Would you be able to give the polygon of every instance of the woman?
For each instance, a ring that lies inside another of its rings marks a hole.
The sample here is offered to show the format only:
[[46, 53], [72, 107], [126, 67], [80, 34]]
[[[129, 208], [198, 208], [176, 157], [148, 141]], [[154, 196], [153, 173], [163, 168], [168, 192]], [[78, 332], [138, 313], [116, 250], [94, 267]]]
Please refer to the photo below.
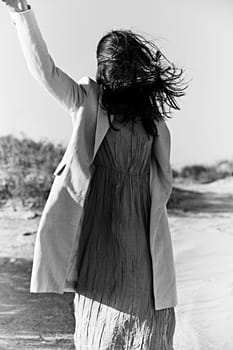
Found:
[[185, 94], [182, 84], [182, 72], [169, 63], [153, 43], [130, 31], [114, 30], [102, 37], [97, 47], [97, 67], [96, 82], [88, 78], [75, 82], [55, 65], [43, 40], [30, 6], [23, 0], [2, 0], [10, 9], [28, 65], [33, 75], [59, 100], [72, 116], [73, 133], [63, 158], [55, 172], [56, 177], [43, 213], [37, 235], [31, 283], [31, 292], [53, 292], [62, 293], [66, 290], [75, 291], [74, 301], [76, 325], [74, 337], [76, 348], [93, 350], [116, 349], [172, 350], [175, 325], [176, 285], [171, 241], [165, 207], [172, 188], [172, 176], [170, 164], [170, 134], [164, 120], [169, 117], [170, 109], [179, 109], [175, 99]]

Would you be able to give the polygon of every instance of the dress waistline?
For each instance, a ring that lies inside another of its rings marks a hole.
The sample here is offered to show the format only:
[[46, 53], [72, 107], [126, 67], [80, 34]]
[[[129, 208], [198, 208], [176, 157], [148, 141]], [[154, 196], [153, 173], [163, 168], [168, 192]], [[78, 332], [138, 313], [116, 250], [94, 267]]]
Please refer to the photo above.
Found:
[[125, 171], [117, 169], [113, 167], [106, 166], [102, 164], [96, 163], [93, 164], [97, 167], [98, 167], [112, 171], [115, 173], [119, 173], [125, 176], [129, 176], [144, 177], [149, 175], [150, 171], [150, 167], [149, 165], [145, 167], [143, 171], [140, 174], [139, 172], [137, 173], [129, 171]]

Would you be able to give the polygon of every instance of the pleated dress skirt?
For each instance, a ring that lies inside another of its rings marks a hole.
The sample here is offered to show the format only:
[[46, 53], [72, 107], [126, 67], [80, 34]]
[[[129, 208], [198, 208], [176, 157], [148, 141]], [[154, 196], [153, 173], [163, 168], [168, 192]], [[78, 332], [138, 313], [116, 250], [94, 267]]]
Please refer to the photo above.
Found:
[[123, 124], [115, 118], [113, 124], [119, 131], [109, 128], [96, 154], [94, 161], [95, 169], [90, 182], [84, 205], [77, 264], [77, 284], [74, 302], [75, 328], [74, 339], [76, 350], [173, 350], [173, 338], [175, 327], [175, 312], [173, 307], [164, 309], [156, 310], [153, 297], [152, 263], [149, 242], [150, 208], [151, 202], [149, 181], [151, 152], [153, 137], [147, 135], [140, 120]]

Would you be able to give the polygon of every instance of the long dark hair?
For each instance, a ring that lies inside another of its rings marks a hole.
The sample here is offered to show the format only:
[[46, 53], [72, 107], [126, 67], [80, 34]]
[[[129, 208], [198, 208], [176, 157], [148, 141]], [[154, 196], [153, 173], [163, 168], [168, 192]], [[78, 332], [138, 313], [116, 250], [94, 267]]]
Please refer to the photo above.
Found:
[[123, 123], [138, 118], [140, 118], [147, 133], [153, 136], [157, 136], [157, 129], [155, 121], [158, 122], [171, 117], [171, 109], [180, 109], [177, 103], [176, 98], [184, 95], [184, 91], [186, 87], [183, 83], [183, 69], [178, 69], [173, 63], [169, 62], [165, 56], [160, 50], [152, 41], [146, 40], [143, 36], [134, 33], [130, 30], [112, 30], [101, 38], [98, 44], [96, 53], [98, 66], [96, 76], [96, 80], [101, 88], [101, 106], [107, 111], [110, 127], [117, 130], [112, 124], [110, 118], [110, 113], [120, 118]]

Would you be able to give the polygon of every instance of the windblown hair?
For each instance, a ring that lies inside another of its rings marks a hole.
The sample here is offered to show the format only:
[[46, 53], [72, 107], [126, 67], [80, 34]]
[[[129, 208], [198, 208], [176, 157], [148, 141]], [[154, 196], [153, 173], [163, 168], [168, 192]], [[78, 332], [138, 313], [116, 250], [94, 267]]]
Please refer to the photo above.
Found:
[[117, 130], [112, 124], [109, 116], [113, 114], [125, 122], [140, 118], [147, 133], [157, 136], [157, 129], [155, 121], [158, 122], [171, 117], [171, 109], [180, 109], [177, 103], [176, 99], [184, 95], [184, 91], [186, 88], [183, 83], [183, 69], [178, 69], [173, 63], [169, 62], [156, 45], [142, 36], [134, 33], [130, 30], [113, 30], [102, 37], [97, 46], [97, 62], [98, 66], [97, 70], [96, 79], [101, 88], [101, 106], [107, 111], [110, 127]]

